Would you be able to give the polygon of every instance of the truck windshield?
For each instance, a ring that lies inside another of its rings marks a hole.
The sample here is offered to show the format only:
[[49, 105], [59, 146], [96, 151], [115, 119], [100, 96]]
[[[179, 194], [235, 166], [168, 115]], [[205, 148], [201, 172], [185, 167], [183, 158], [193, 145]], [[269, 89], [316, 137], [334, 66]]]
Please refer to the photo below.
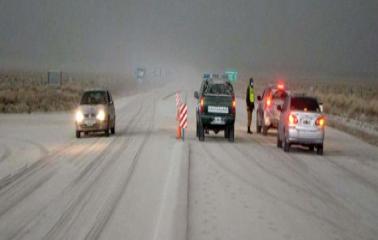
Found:
[[233, 89], [231, 85], [225, 84], [210, 84], [204, 89], [204, 93], [205, 95], [209, 94], [224, 95], [232, 95], [233, 93]]
[[107, 99], [106, 92], [102, 91], [91, 91], [89, 92], [85, 92], [81, 100], [81, 104], [92, 105], [102, 104], [106, 104], [107, 103]]
[[293, 110], [303, 111], [316, 112], [320, 112], [320, 109], [317, 100], [313, 98], [299, 97], [295, 98], [292, 98], [291, 103], [290, 109]]

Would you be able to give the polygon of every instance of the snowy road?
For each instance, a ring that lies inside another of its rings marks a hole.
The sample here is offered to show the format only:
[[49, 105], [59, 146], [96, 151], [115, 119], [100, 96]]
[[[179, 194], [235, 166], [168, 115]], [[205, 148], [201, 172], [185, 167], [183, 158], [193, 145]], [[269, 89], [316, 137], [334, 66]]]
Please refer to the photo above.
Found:
[[378, 149], [346, 134], [330, 128], [326, 131], [325, 156], [318, 156], [298, 147], [288, 154], [275, 147], [275, 132], [266, 137], [245, 134], [246, 118], [242, 99], [238, 101], [235, 144], [225, 141], [221, 133], [216, 136], [212, 133], [201, 144], [195, 137], [195, 123], [193, 90], [186, 90], [189, 107], [189, 129], [185, 143], [181, 143], [175, 139], [175, 91], [178, 87], [171, 86], [116, 100], [117, 122], [117, 134], [109, 138], [94, 136], [75, 139], [71, 114], [1, 115], [0, 123], [0, 239], [215, 239], [376, 239], [378, 232]]

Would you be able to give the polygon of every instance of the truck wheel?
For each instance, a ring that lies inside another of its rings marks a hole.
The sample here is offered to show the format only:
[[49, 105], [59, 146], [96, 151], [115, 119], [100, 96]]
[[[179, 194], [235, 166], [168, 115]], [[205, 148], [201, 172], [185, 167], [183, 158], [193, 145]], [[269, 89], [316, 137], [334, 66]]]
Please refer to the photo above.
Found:
[[319, 155], [323, 155], [323, 144], [321, 144], [317, 146], [316, 151], [317, 149], [317, 154]]
[[81, 136], [81, 132], [80, 131], [76, 131], [76, 138], [80, 138]]
[[282, 148], [282, 140], [280, 138], [279, 133], [277, 133], [277, 146], [278, 148]]
[[227, 125], [226, 128], [224, 130], [224, 136], [227, 140], [229, 137], [229, 128]]
[[199, 126], [199, 131], [198, 135], [199, 133], [198, 139], [199, 137], [199, 141], [204, 141], [205, 139], [205, 132], [204, 128], [202, 124], [198, 124]]
[[234, 124], [233, 124], [229, 126], [228, 129], [228, 139], [230, 142], [234, 142]]

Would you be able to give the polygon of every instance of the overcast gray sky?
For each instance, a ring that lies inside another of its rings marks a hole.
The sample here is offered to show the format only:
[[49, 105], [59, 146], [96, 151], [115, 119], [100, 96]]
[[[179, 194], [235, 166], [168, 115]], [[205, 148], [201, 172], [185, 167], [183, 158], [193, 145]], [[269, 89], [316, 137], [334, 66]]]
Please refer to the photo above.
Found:
[[0, 0], [0, 67], [5, 68], [12, 67], [23, 68], [76, 70], [89, 71], [123, 72], [128, 71], [138, 65], [150, 65], [173, 66], [179, 64], [194, 67], [199, 69], [226, 68], [248, 69], [267, 71], [302, 71], [317, 72], [378, 73], [378, 0], [176, 0], [10, 0]]

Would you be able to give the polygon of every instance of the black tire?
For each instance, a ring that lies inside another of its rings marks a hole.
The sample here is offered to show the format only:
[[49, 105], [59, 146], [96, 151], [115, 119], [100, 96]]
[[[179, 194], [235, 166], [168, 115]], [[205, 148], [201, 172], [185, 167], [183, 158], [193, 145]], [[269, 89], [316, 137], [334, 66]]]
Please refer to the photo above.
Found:
[[203, 125], [199, 123], [198, 126], [199, 131], [198, 135], [199, 133], [198, 139], [199, 137], [199, 141], [204, 141], [205, 139], [205, 131], [203, 126], [201, 126]]
[[81, 136], [81, 132], [80, 131], [76, 131], [76, 138], [80, 138]]
[[257, 134], [260, 134], [261, 133], [261, 129], [262, 127], [257, 124], [256, 129]]
[[[260, 134], [261, 132], [262, 127], [263, 126], [259, 125], [259, 120], [257, 116], [256, 123], [256, 130], [257, 134]], [[258, 114], [257, 115], [258, 117]]]
[[196, 136], [199, 137], [199, 125], [197, 121], [196, 124]]
[[227, 140], [229, 137], [229, 128], [227, 125], [224, 131], [224, 136]]
[[310, 145], [309, 147], [309, 151], [313, 152], [315, 148], [314, 145]]
[[115, 126], [110, 129], [111, 130], [111, 134], [114, 135], [115, 133]]
[[283, 143], [283, 148], [284, 152], [289, 152], [290, 150], [290, 145], [287, 141], [286, 136], [284, 136]]
[[316, 149], [318, 151], [316, 151], [318, 155], [323, 155], [323, 144], [319, 145], [318, 145]]
[[282, 140], [280, 138], [279, 133], [277, 133], [277, 146], [278, 148], [282, 148]]
[[267, 136], [268, 131], [268, 127], [266, 125], [265, 127], [265, 123], [262, 128], [262, 132], [264, 136]]
[[235, 137], [234, 136], [234, 131], [235, 133], [234, 128], [234, 124], [230, 125], [227, 129], [228, 129], [228, 138], [229, 142], [234, 142]]

